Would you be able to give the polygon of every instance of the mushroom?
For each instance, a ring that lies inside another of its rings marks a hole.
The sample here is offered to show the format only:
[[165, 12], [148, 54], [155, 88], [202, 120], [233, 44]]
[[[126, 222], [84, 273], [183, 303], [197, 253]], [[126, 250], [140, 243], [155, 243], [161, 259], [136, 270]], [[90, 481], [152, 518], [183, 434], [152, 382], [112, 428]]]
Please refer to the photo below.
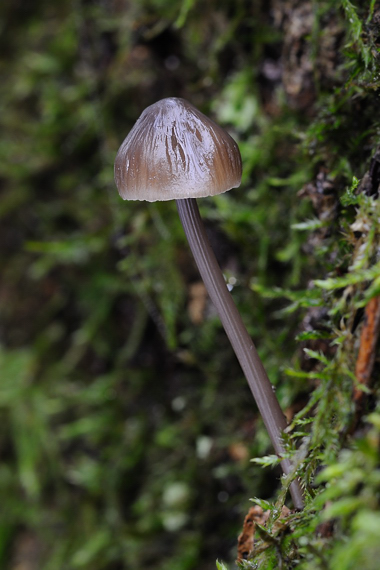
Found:
[[[240, 185], [242, 170], [241, 158], [237, 144], [227, 132], [182, 98], [165, 98], [145, 109], [120, 147], [115, 162], [115, 179], [118, 190], [123, 199], [136, 200], [158, 201], [175, 199], [182, 224], [199, 271], [245, 375], [266, 427], [276, 453], [281, 457], [285, 452], [282, 440], [282, 431], [287, 427], [287, 423], [265, 370], [228, 289], [225, 280], [209, 243], [197, 205], [196, 198], [220, 194]], [[303, 497], [298, 480], [294, 480], [290, 486], [294, 506], [300, 510], [303, 506]], [[285, 458], [280, 462], [284, 473], [288, 474], [293, 469], [289, 459]]]

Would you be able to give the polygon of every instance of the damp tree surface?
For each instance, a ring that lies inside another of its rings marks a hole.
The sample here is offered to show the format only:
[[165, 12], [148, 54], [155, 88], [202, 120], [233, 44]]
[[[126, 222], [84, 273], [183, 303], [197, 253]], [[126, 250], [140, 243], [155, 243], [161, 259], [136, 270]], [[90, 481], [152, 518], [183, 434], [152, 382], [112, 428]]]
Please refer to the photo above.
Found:
[[[0, 493], [0, 566], [5, 569], [48, 570], [206, 570], [218, 568], [377, 569], [379, 556], [379, 437], [380, 215], [380, 5], [374, 0], [235, 2], [160, 1], [62, 2], [53, 5], [40, 1], [1, 6], [0, 107], [0, 261]], [[113, 183], [113, 163], [120, 144], [144, 108], [165, 97], [183, 97], [227, 129], [239, 144], [243, 162], [243, 186], [200, 204], [208, 235], [240, 312], [259, 353], [290, 425], [284, 442], [305, 490], [305, 510], [294, 513], [278, 463], [243, 377], [186, 246], [174, 204], [124, 204]]]

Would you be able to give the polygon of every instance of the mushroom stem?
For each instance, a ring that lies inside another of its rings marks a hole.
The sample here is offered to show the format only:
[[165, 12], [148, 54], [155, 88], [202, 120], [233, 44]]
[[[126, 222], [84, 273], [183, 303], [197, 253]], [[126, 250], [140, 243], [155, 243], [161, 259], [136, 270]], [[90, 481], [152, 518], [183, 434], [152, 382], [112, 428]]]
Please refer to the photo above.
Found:
[[[207, 237], [195, 198], [191, 198], [176, 200], [178, 212], [188, 241], [200, 273], [210, 297], [218, 313], [224, 328], [242, 368], [268, 432], [276, 454], [280, 456], [284, 455], [285, 451], [282, 440], [282, 432], [287, 426], [287, 422], [276, 397], [269, 379], [225, 282], [224, 278]], [[302, 491], [298, 480], [294, 480], [290, 486], [290, 490], [294, 505], [296, 509], [302, 509], [304, 504]], [[286, 458], [281, 461], [283, 472], [287, 475], [292, 469], [291, 462]]]

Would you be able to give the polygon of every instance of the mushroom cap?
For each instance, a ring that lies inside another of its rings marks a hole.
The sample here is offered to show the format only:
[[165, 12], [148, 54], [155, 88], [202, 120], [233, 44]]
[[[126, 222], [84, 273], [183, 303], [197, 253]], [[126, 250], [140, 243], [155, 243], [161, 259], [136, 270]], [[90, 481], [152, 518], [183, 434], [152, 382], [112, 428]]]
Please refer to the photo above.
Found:
[[241, 156], [237, 144], [227, 132], [185, 100], [180, 98], [165, 98], [145, 109], [120, 147], [115, 160], [115, 179], [118, 190], [123, 199], [152, 201], [203, 197], [219, 194], [240, 185], [242, 170]]

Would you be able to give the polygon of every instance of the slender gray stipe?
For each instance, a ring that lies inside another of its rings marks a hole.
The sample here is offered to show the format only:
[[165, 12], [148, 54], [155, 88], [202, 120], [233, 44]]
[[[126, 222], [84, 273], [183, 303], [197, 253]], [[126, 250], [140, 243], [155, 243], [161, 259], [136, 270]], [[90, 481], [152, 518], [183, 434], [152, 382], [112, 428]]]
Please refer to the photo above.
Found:
[[[176, 200], [178, 212], [189, 244], [198, 268], [207, 290], [219, 316], [246, 378], [263, 420], [277, 455], [281, 456], [285, 452], [282, 442], [281, 433], [287, 426], [286, 419], [281, 409], [271, 384], [253, 343], [248, 333], [231, 295], [227, 287], [222, 273], [213, 251], [209, 243], [195, 198]], [[295, 508], [303, 509], [303, 497], [298, 481], [293, 481], [290, 489]], [[285, 474], [289, 473], [292, 467], [288, 459], [285, 459], [280, 463]]]

